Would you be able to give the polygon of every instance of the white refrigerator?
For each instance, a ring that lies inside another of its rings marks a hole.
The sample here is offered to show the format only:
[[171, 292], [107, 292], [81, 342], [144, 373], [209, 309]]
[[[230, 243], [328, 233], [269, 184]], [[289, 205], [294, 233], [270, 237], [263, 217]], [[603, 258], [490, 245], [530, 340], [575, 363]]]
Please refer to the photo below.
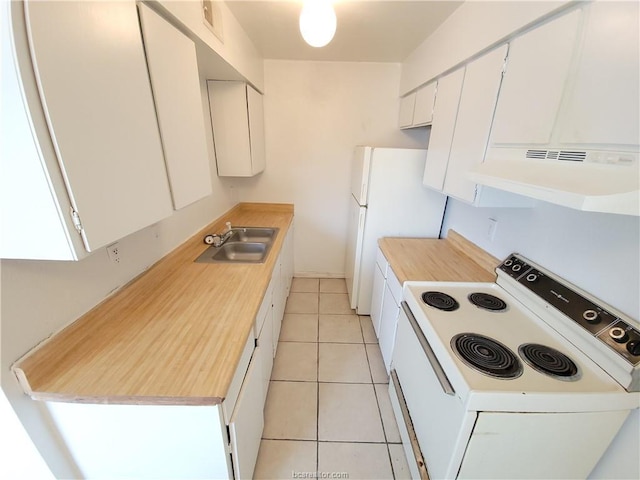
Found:
[[446, 196], [429, 189], [422, 184], [427, 151], [422, 149], [377, 148], [366, 146], [357, 146], [352, 163], [351, 192], [345, 274], [351, 307], [360, 315], [370, 314], [377, 242], [379, 238], [388, 236], [401, 237], [425, 237], [438, 238], [445, 208]]

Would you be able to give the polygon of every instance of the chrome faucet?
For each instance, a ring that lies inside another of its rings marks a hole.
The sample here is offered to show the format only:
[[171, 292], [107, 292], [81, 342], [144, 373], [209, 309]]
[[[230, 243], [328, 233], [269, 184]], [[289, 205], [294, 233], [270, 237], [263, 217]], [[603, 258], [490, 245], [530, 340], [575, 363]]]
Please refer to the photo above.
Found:
[[235, 232], [232, 228], [230, 222], [226, 222], [226, 229], [223, 233], [219, 234], [212, 234], [205, 236], [204, 241], [207, 244], [212, 245], [215, 247], [220, 247], [232, 237]]

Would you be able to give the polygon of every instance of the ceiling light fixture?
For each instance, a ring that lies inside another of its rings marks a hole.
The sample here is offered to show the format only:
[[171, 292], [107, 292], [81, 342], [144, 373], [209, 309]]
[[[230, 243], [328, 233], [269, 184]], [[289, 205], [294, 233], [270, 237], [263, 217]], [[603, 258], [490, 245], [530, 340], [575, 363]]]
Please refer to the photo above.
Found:
[[305, 41], [312, 47], [322, 47], [328, 44], [332, 39], [335, 33], [337, 21], [336, 16], [331, 0], [304, 0], [303, 6], [300, 14], [299, 23], [300, 31]]

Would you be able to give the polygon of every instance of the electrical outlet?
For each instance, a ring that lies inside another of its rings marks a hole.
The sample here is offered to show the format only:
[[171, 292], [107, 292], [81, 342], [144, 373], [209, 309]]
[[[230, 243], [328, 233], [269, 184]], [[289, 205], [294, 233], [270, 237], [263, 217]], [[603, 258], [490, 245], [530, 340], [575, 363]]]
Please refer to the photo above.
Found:
[[112, 263], [119, 264], [120, 262], [120, 253], [118, 241], [106, 247], [109, 259], [110, 259]]
[[492, 241], [494, 240], [495, 234], [497, 227], [498, 222], [496, 219], [490, 218], [489, 217], [486, 233], [487, 240]]

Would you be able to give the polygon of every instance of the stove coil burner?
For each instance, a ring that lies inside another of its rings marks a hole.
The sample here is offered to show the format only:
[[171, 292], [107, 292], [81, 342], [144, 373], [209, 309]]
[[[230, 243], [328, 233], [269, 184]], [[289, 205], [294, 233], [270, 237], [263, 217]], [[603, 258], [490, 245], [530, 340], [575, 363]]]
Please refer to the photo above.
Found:
[[564, 381], [574, 381], [580, 378], [579, 372], [575, 363], [568, 357], [564, 354], [550, 347], [544, 345], [528, 343], [521, 345], [518, 349], [519, 354], [527, 364], [539, 372]]
[[427, 291], [422, 294], [422, 298], [423, 302], [432, 307], [445, 311], [454, 311], [459, 308], [459, 304], [454, 298], [447, 294], [441, 292], [433, 291]]
[[506, 310], [507, 306], [506, 302], [499, 298], [493, 295], [485, 293], [477, 292], [476, 293], [472, 293], [468, 296], [468, 300], [474, 305], [478, 307], [486, 310], [495, 311], [502, 311]]
[[490, 338], [478, 334], [468, 333], [462, 333], [453, 337], [451, 341], [451, 345], [454, 351], [462, 361], [471, 367], [489, 376], [502, 379], [513, 379], [519, 377], [523, 371], [522, 365], [518, 358], [510, 349], [498, 342]]

